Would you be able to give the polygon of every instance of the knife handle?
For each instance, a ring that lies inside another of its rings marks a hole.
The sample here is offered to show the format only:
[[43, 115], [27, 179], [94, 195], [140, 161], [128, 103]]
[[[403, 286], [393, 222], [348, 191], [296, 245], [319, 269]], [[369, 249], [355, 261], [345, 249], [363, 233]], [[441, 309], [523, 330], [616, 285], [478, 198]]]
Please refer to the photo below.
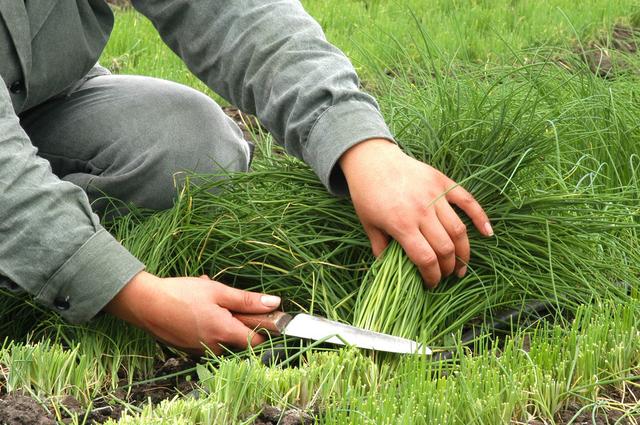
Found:
[[292, 316], [286, 313], [279, 311], [275, 311], [265, 314], [247, 314], [233, 313], [234, 317], [242, 322], [243, 324], [252, 329], [266, 330], [275, 336], [279, 336], [292, 319]]

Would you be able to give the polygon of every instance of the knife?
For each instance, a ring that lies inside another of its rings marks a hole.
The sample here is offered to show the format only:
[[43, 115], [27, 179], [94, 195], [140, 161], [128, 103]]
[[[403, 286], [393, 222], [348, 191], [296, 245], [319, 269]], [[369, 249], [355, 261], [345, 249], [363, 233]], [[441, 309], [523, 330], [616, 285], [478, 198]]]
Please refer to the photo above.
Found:
[[234, 313], [232, 315], [248, 327], [254, 329], [263, 329], [275, 336], [283, 335], [315, 340], [324, 340], [325, 342], [342, 345], [348, 344], [361, 348], [403, 354], [421, 354], [432, 355], [431, 349], [414, 341], [394, 336], [367, 330], [307, 314], [299, 314], [292, 316], [279, 310], [265, 314], [244, 314]]

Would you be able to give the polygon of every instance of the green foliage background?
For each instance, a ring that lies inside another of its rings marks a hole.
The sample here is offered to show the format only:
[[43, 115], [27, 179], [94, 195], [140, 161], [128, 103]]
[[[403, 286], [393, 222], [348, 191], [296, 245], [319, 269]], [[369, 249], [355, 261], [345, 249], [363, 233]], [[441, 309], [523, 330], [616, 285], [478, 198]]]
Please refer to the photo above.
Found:
[[[248, 423], [264, 404], [320, 410], [319, 423], [524, 423], [536, 419], [552, 424], [564, 407], [575, 402], [591, 413], [621, 411], [629, 418], [638, 413], [637, 402], [612, 402], [636, 383], [638, 362], [639, 203], [638, 181], [640, 140], [638, 95], [640, 62], [635, 55], [611, 49], [614, 25], [634, 26], [639, 18], [636, 1], [515, 1], [320, 0], [303, 2], [332, 40], [352, 58], [366, 88], [376, 95], [388, 122], [405, 151], [440, 168], [473, 192], [489, 211], [497, 238], [483, 239], [471, 230], [473, 259], [466, 279], [445, 281], [437, 291], [426, 292], [400, 249], [391, 250], [376, 264], [349, 201], [330, 197], [305, 165], [284, 155], [269, 136], [255, 129], [260, 148], [251, 173], [220, 179], [197, 175], [198, 183], [180, 189], [175, 208], [162, 213], [133, 213], [109, 225], [113, 233], [153, 271], [161, 275], [208, 274], [225, 282], [285, 296], [287, 311], [306, 311], [418, 339], [452, 354], [449, 360], [416, 356], [397, 358], [350, 350], [319, 352], [297, 341], [287, 341], [302, 360], [301, 367], [261, 366], [258, 353], [239, 353], [202, 362], [191, 374], [203, 386], [200, 400], [184, 396], [140, 408], [126, 403], [121, 391], [152, 377], [154, 363], [168, 356], [148, 335], [103, 316], [85, 326], [71, 326], [25, 299], [8, 294], [2, 298], [0, 329], [7, 338], [0, 352], [0, 390], [27, 391], [42, 400], [52, 399], [54, 412], [61, 418], [60, 396], [74, 395], [91, 411], [95, 398], [107, 399], [128, 409], [121, 423]], [[160, 41], [148, 22], [131, 10], [119, 10], [113, 35], [101, 62], [115, 72], [141, 74], [170, 79], [198, 88], [225, 103], [201, 84]], [[505, 340], [491, 338], [489, 323], [505, 307], [519, 308], [534, 299], [550, 303], [553, 321], [530, 324]], [[597, 77], [584, 59], [601, 50], [614, 59], [611, 78]], [[465, 346], [459, 338], [470, 322], [487, 324], [482, 335]]]

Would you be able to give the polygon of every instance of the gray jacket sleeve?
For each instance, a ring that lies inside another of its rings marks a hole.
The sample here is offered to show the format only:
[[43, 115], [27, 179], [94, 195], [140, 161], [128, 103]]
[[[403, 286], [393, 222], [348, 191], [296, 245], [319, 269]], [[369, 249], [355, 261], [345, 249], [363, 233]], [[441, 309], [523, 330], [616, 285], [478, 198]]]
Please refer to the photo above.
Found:
[[36, 156], [36, 150], [20, 126], [5, 85], [0, 85], [0, 281], [14, 283], [31, 294], [41, 303], [59, 312], [67, 320], [73, 322], [86, 321], [99, 312], [136, 273], [143, 269], [143, 265], [100, 226], [97, 216], [93, 214], [86, 195], [79, 187], [59, 179], [53, 174], [47, 161]]
[[331, 192], [338, 194], [346, 193], [347, 187], [336, 160], [351, 146], [369, 138], [392, 138], [373, 98], [359, 90], [357, 76], [349, 60], [336, 48], [327, 42], [319, 25], [307, 14], [297, 0], [133, 0], [133, 5], [151, 20], [164, 40], [185, 62], [191, 71], [211, 88], [244, 111], [255, 114], [279, 143], [283, 144], [288, 152], [308, 163]]

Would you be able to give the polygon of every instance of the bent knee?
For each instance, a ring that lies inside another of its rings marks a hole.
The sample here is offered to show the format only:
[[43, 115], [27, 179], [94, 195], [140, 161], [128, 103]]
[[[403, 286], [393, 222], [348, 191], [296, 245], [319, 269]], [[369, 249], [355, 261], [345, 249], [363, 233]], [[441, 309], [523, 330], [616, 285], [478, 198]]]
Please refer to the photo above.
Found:
[[244, 139], [241, 131], [216, 103], [205, 95], [194, 90], [180, 87], [169, 93], [163, 93], [163, 101], [156, 105], [148, 103], [145, 111], [140, 113], [134, 131], [125, 135], [128, 146], [113, 164], [101, 175], [93, 178], [93, 184], [98, 189], [128, 203], [147, 209], [160, 210], [171, 208], [186, 181], [185, 176], [212, 175], [223, 178], [230, 173], [247, 171], [250, 163], [251, 151], [249, 143]]
[[172, 112], [172, 119], [167, 122], [167, 127], [164, 133], [169, 136], [165, 142], [168, 148], [166, 165], [174, 172], [186, 172], [216, 174], [222, 174], [230, 172], [243, 172], [248, 170], [251, 154], [250, 144], [244, 139], [242, 132], [233, 120], [224, 114], [220, 106], [207, 96], [194, 90], [188, 89], [176, 100], [177, 106]]

